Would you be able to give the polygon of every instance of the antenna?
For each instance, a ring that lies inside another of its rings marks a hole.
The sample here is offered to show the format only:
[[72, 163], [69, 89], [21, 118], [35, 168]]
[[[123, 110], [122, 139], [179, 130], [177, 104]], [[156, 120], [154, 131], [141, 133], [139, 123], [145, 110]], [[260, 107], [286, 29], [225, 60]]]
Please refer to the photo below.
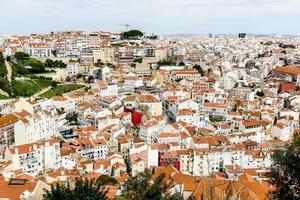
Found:
[[128, 31], [128, 28], [132, 25], [128, 24], [121, 24], [121, 26], [125, 27], [125, 30]]

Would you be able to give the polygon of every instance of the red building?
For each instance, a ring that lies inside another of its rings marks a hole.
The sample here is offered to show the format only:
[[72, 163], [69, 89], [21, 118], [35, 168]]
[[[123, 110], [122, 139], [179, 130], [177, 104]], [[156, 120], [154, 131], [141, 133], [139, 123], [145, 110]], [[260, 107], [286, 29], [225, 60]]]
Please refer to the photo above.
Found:
[[132, 120], [132, 122], [134, 126], [136, 126], [140, 124], [142, 119], [143, 114], [140, 112], [136, 111], [132, 109], [124, 108], [125, 113], [126, 112], [130, 112], [132, 115], [131, 114]]
[[287, 92], [296, 91], [297, 88], [295, 83], [289, 82], [284, 82], [280, 84], [280, 92]]

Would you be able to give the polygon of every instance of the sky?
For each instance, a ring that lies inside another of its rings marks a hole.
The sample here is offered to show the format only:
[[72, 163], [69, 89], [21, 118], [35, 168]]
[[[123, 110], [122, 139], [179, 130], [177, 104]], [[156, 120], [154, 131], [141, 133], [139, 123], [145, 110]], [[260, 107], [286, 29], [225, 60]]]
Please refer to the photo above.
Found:
[[0, 34], [19, 34], [42, 33], [49, 33], [52, 31], [69, 31], [73, 30], [94, 31], [111, 31], [116, 32], [125, 30], [122, 24], [130, 24], [132, 29], [139, 29], [146, 33], [165, 34], [205, 34], [210, 33], [219, 34], [223, 33], [234, 34], [241, 32], [263, 34], [271, 34], [269, 33], [300, 35], [300, 0], [0, 0], [0, 15], [1, 19]]

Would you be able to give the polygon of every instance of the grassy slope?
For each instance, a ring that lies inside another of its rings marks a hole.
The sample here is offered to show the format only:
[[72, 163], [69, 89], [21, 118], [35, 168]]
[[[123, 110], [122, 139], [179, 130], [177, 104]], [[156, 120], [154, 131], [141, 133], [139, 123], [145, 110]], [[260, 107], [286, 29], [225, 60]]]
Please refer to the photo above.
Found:
[[49, 86], [53, 82], [50, 80], [42, 80], [36, 79], [34, 80], [29, 80], [19, 81], [13, 80], [12, 83], [12, 87], [14, 95], [15, 96], [30, 96], [43, 89], [44, 88]]
[[0, 100], [9, 99], [9, 97], [3, 96], [5, 95], [0, 94]]
[[70, 84], [66, 85], [59, 85], [56, 87], [48, 91], [41, 95], [44, 97], [50, 98], [54, 96], [58, 96], [71, 91], [84, 87], [84, 86], [76, 84]]

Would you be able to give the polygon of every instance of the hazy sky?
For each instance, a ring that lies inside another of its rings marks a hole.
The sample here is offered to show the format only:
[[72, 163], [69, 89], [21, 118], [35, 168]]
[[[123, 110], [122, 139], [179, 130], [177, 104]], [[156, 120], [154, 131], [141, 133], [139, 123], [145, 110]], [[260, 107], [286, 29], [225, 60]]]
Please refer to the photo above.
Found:
[[48, 33], [52, 31], [79, 30], [94, 31], [94, 30], [115, 31], [120, 31], [125, 29], [119, 25], [127, 23], [132, 25], [132, 28], [140, 29], [146, 32], [153, 32], [159, 34], [198, 33], [231, 33], [246, 32], [257, 33], [300, 34], [300, 0], [0, 0], [0, 11], [1, 23], [0, 34], [17, 34], [40, 33]]

